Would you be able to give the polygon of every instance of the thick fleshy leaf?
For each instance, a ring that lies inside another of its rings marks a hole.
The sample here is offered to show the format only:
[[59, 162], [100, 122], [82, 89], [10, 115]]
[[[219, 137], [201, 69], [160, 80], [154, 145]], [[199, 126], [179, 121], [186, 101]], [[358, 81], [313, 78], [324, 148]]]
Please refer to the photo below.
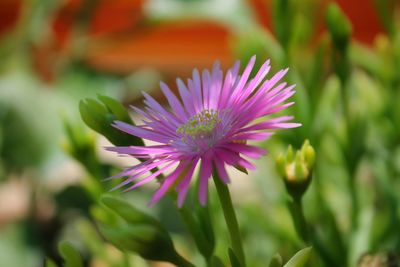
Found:
[[124, 219], [129, 223], [134, 225], [137, 224], [149, 224], [154, 225], [158, 227], [160, 224], [156, 219], [137, 209], [128, 203], [124, 201], [114, 197], [110, 196], [105, 196], [101, 198], [101, 203], [116, 213]]
[[230, 247], [228, 250], [229, 257], [231, 264], [232, 267], [242, 267], [239, 261], [239, 260], [232, 249]]
[[45, 263], [45, 267], [59, 267], [54, 263], [55, 262], [50, 259], [46, 259]]
[[80, 255], [78, 251], [68, 242], [64, 241], [60, 243], [58, 247], [59, 251], [65, 262], [63, 266], [64, 267], [83, 267], [83, 263]]
[[214, 255], [211, 259], [211, 267], [225, 267], [225, 266], [220, 258]]
[[312, 249], [312, 247], [308, 247], [301, 250], [294, 255], [283, 267], [301, 267], [305, 266], [306, 263], [311, 255]]

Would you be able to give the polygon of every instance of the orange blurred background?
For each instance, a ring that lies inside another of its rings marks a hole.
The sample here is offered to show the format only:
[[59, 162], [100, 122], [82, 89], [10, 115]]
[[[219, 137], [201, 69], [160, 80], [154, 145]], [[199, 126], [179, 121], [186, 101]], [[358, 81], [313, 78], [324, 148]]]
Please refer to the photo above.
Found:
[[[224, 67], [231, 64], [234, 58], [230, 43], [235, 36], [235, 30], [214, 20], [198, 19], [183, 19], [160, 23], [146, 23], [146, 16], [144, 10], [145, 0], [100, 0], [96, 1], [74, 0], [62, 1], [49, 19], [50, 32], [46, 37], [32, 46], [32, 56], [35, 68], [44, 81], [52, 81], [68, 58], [78, 56], [72, 51], [76, 45], [73, 41], [78, 38], [82, 40], [82, 48], [79, 55], [80, 59], [91, 68], [104, 72], [116, 74], [128, 74], [139, 68], [146, 67], [155, 68], [167, 76], [187, 75], [194, 66], [201, 68], [210, 66], [216, 58], [220, 59]], [[372, 0], [336, 0], [353, 23], [353, 38], [366, 44], [371, 44], [377, 34], [384, 31], [383, 27], [380, 23]], [[20, 0], [2, 0], [0, 4], [0, 38], [6, 38], [18, 24], [19, 19], [24, 12], [29, 12], [29, 7]], [[247, 0], [256, 21], [264, 28], [273, 31], [271, 20], [271, 1], [261, 0]], [[324, 10], [328, 1], [324, 0], [319, 2], [316, 25], [318, 25], [314, 38], [316, 41], [325, 32], [324, 21]]]

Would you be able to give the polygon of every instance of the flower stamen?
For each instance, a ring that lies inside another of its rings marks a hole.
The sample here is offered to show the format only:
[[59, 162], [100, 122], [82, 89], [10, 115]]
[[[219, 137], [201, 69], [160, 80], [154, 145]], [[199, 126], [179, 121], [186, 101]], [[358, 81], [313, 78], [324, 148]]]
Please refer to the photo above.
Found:
[[206, 109], [193, 116], [189, 119], [187, 123], [183, 124], [177, 128], [176, 133], [180, 134], [184, 136], [189, 136], [193, 138], [206, 135], [211, 134], [215, 128], [217, 124], [221, 122], [221, 120], [217, 111], [213, 109]]

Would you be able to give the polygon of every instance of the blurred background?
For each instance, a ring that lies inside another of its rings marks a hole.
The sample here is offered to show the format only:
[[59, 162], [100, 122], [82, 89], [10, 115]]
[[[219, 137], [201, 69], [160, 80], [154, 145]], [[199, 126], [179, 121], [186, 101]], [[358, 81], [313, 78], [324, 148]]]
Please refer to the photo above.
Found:
[[[259, 161], [259, 170], [246, 177], [234, 171], [233, 194], [239, 208], [239, 219], [244, 235], [249, 266], [264, 266], [277, 251], [286, 259], [306, 245], [297, 235], [286, 207], [286, 193], [282, 181], [275, 172], [274, 158], [290, 144], [297, 148], [308, 138], [317, 150], [317, 160], [313, 183], [305, 197], [306, 215], [321, 234], [321, 241], [329, 251], [319, 250], [310, 266], [356, 266], [365, 253], [398, 255], [400, 248], [399, 174], [400, 170], [400, 10], [398, 0], [281, 0], [0, 0], [0, 266], [31, 267], [43, 266], [45, 257], [62, 262], [56, 247], [60, 240], [69, 239], [80, 251], [86, 266], [165, 266], [146, 262], [132, 254], [129, 259], [99, 236], [91, 215], [100, 195], [111, 188], [103, 179], [126, 164], [102, 150], [108, 141], [84, 125], [79, 114], [79, 101], [86, 98], [96, 98], [99, 93], [120, 100], [126, 106], [133, 104], [141, 105], [141, 91], [147, 91], [160, 99], [159, 81], [164, 81], [173, 89], [176, 77], [188, 78], [193, 68], [210, 68], [215, 60], [219, 60], [225, 70], [239, 58], [243, 64], [255, 53], [258, 65], [270, 57], [274, 71], [287, 66], [291, 68], [287, 81], [297, 84], [296, 105], [288, 112], [305, 126], [287, 133], [279, 133], [264, 145], [271, 153]], [[182, 225], [169, 211], [169, 203], [162, 203], [149, 211], [159, 217], [174, 234], [174, 238], [184, 254], [196, 261], [199, 256], [184, 245], [185, 235]], [[153, 189], [145, 189], [123, 194], [144, 209]], [[223, 227], [219, 214], [215, 216], [216, 228]], [[342, 12], [328, 11], [332, 3]], [[323, 216], [319, 212], [326, 209], [329, 216]], [[332, 241], [333, 235], [344, 239]]]

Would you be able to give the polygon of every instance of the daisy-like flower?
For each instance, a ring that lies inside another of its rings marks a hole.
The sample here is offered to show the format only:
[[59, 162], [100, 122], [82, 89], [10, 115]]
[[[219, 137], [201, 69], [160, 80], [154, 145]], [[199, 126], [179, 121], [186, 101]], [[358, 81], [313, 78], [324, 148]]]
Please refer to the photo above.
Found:
[[182, 206], [191, 183], [196, 166], [200, 164], [200, 170], [198, 192], [200, 203], [204, 205], [207, 201], [208, 181], [214, 170], [225, 184], [230, 182], [226, 169], [227, 165], [251, 170], [256, 167], [246, 159], [257, 159], [267, 152], [258, 147], [247, 144], [247, 140], [264, 140], [270, 137], [275, 129], [297, 127], [301, 124], [288, 122], [293, 116], [282, 116], [275, 118], [268, 118], [268, 116], [293, 104], [284, 102], [294, 94], [294, 85], [289, 86], [284, 82], [279, 82], [287, 72], [287, 69], [279, 71], [269, 79], [265, 79], [270, 69], [270, 61], [266, 61], [254, 77], [248, 79], [255, 63], [254, 55], [240, 76], [239, 72], [239, 61], [224, 75], [218, 61], [214, 65], [212, 71], [205, 70], [200, 74], [196, 68], [186, 85], [182, 80], [177, 79], [177, 83], [180, 99], [163, 83], [159, 84], [169, 104], [170, 109], [165, 108], [149, 95], [144, 93], [145, 110], [132, 106], [132, 110], [144, 117], [143, 124], [136, 126], [118, 121], [114, 122], [115, 127], [129, 134], [158, 143], [151, 146], [110, 147], [108, 150], [142, 159], [141, 163], [127, 169], [113, 177], [127, 177], [118, 187], [133, 183], [127, 190], [136, 188], [153, 180], [160, 174], [170, 171], [160, 183], [160, 187], [154, 195], [150, 203], [154, 204], [159, 200], [171, 189], [175, 189], [178, 193], [177, 206]]

